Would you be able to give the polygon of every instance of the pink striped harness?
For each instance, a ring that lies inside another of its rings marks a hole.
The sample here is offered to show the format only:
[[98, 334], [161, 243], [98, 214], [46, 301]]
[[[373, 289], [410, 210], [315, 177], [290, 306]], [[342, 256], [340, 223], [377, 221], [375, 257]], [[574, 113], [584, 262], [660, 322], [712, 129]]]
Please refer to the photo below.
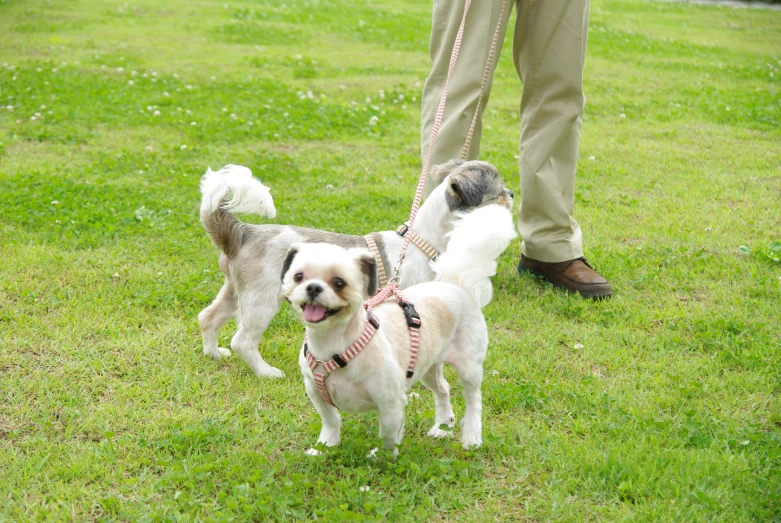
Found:
[[329, 360], [323, 361], [315, 359], [308, 347], [308, 340], [304, 344], [304, 353], [308, 365], [314, 376], [316, 388], [322, 399], [332, 406], [337, 408], [330, 395], [327, 388], [326, 379], [331, 372], [339, 368], [343, 368], [365, 348], [373, 337], [380, 325], [379, 319], [374, 315], [371, 305], [378, 303], [373, 301], [378, 297], [384, 294], [382, 301], [392, 293], [403, 311], [407, 322], [410, 335], [410, 360], [406, 374], [407, 379], [412, 378], [417, 359], [419, 346], [419, 329], [421, 324], [420, 317], [413, 304], [405, 300], [396, 287], [394, 291], [386, 292], [384, 288], [375, 298], [364, 303], [367, 313], [367, 319], [362, 332], [358, 339], [346, 349], [343, 353], [335, 355]]

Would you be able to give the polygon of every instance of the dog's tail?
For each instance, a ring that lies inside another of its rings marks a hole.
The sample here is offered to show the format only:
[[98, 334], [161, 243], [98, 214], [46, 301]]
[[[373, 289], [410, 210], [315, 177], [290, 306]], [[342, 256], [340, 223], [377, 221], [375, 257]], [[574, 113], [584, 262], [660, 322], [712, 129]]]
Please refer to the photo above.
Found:
[[493, 292], [490, 277], [496, 274], [497, 259], [517, 235], [511, 213], [506, 207], [498, 205], [488, 205], [458, 216], [458, 222], [451, 233], [447, 248], [431, 265], [436, 275], [436, 280], [456, 284], [466, 289], [474, 298], [481, 308], [487, 305], [491, 300]]
[[234, 217], [234, 213], [256, 214], [273, 219], [276, 215], [276, 210], [268, 187], [252, 176], [250, 169], [236, 165], [228, 165], [217, 171], [207, 170], [202, 178], [200, 186], [202, 195], [200, 214], [201, 221], [213, 241], [229, 258], [237, 254], [243, 242], [247, 226]]

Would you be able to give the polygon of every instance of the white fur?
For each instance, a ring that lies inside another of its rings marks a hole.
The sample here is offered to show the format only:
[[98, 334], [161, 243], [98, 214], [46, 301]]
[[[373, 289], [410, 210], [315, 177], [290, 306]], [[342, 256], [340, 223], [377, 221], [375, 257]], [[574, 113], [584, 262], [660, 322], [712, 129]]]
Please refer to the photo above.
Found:
[[212, 171], [209, 167], [201, 180], [202, 201], [200, 210], [201, 216], [213, 214], [219, 207], [228, 194], [232, 197], [222, 204], [222, 210], [231, 213], [256, 214], [274, 219], [277, 213], [269, 189], [253, 176], [249, 168], [236, 165], [228, 165], [217, 171]]
[[489, 205], [459, 216], [458, 221], [450, 235], [447, 250], [430, 264], [436, 275], [436, 280], [455, 284], [467, 289], [482, 309], [492, 300], [492, 287], [490, 278], [496, 274], [497, 258], [517, 235], [515, 229], [511, 212], [505, 207], [497, 205]]

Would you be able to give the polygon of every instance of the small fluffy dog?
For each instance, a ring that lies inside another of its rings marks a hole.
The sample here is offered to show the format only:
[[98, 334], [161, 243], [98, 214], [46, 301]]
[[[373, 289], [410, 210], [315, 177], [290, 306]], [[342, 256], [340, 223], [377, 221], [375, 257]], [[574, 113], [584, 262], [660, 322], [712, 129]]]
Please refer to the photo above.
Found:
[[[504, 206], [490, 205], [461, 216], [450, 238], [448, 248], [431, 266], [438, 280], [411, 286], [403, 291], [404, 298], [413, 305], [420, 317], [418, 354], [412, 375], [408, 378], [411, 332], [402, 307], [392, 298], [374, 307], [373, 317], [380, 321], [375, 332], [367, 326], [369, 319], [363, 303], [376, 292], [376, 261], [369, 251], [361, 248], [346, 249], [330, 244], [294, 244], [287, 253], [282, 270], [283, 292], [305, 326], [307, 341], [298, 357], [307, 393], [323, 421], [318, 442], [330, 447], [340, 442], [340, 416], [337, 409], [350, 412], [377, 411], [384, 448], [395, 451], [402, 438], [404, 408], [407, 402], [407, 391], [419, 380], [435, 394], [436, 418], [429, 436], [438, 437], [449, 434], [439, 426], [454, 427], [455, 417], [450, 403], [449, 386], [443, 376], [443, 363], [454, 365], [463, 386], [467, 406], [462, 429], [462, 445], [466, 448], [481, 445], [481, 384], [488, 341], [486, 324], [481, 310], [492, 298], [490, 278], [496, 271], [496, 260], [516, 235], [511, 212]], [[325, 386], [333, 406], [318, 392], [311, 363], [322, 375], [322, 365], [332, 359], [341, 363], [325, 376]], [[366, 328], [374, 334], [358, 354], [345, 351], [357, 340], [365, 342]], [[319, 454], [316, 449], [308, 449], [308, 455]], [[309, 363], [306, 351], [315, 359]]]
[[[202, 200], [200, 211], [201, 221], [214, 242], [223, 252], [219, 259], [219, 266], [225, 276], [225, 282], [214, 301], [198, 315], [203, 341], [203, 353], [217, 360], [230, 355], [230, 350], [218, 346], [218, 330], [237, 314], [238, 329], [231, 341], [231, 345], [259, 377], [283, 377], [282, 371], [267, 364], [258, 352], [258, 342], [282, 304], [280, 274], [287, 250], [295, 243], [325, 242], [346, 247], [367, 247], [367, 237], [345, 235], [305, 228], [270, 224], [253, 225], [240, 222], [232, 213], [252, 213], [274, 218], [276, 210], [268, 188], [252, 176], [251, 170], [231, 164], [218, 171], [207, 170], [201, 182]], [[513, 194], [504, 185], [495, 167], [484, 162], [452, 160], [432, 168], [431, 175], [438, 186], [419, 209], [415, 223], [416, 232], [440, 253], [447, 247], [446, 234], [452, 231], [456, 214], [489, 204], [499, 204], [511, 209]], [[405, 262], [401, 269], [402, 284], [406, 286], [435, 279], [427, 255], [415, 245], [410, 245]], [[398, 257], [405, 238], [393, 231], [368, 234], [375, 244], [384, 266], [389, 267]]]

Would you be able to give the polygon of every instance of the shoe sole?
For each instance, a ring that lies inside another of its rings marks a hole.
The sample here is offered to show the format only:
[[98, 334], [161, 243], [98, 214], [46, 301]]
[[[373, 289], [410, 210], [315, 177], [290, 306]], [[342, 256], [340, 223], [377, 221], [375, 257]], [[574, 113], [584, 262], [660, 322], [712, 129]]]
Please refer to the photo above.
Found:
[[582, 291], [569, 289], [560, 283], [550, 279], [544, 274], [535, 270], [531, 269], [524, 264], [521, 260], [518, 265], [517, 270], [520, 274], [529, 273], [533, 275], [544, 279], [555, 287], [563, 290], [571, 294], [579, 294], [584, 298], [596, 300], [601, 300], [608, 299], [612, 296], [613, 292], [591, 292], [591, 293]]

